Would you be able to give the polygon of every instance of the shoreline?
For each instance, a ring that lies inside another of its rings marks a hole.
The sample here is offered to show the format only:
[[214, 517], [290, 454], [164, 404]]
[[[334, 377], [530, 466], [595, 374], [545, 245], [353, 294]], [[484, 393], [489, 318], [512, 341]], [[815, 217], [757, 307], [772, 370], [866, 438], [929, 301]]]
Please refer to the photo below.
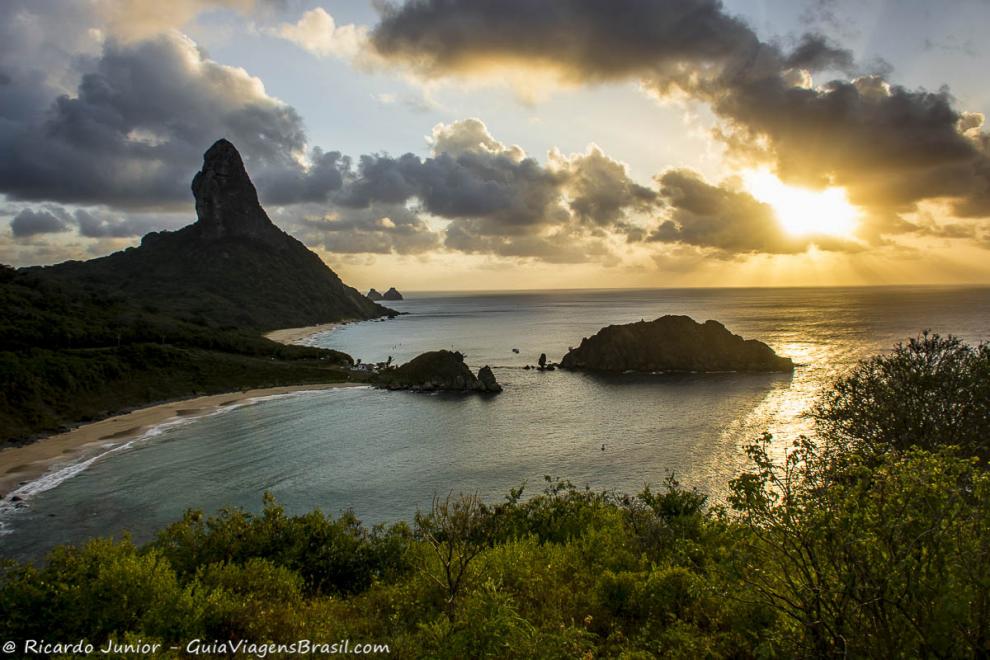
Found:
[[332, 323], [328, 323], [295, 328], [276, 329], [262, 335], [269, 340], [288, 345], [295, 345], [299, 342], [314, 335], [335, 330], [351, 322], [350, 320], [345, 320]]
[[366, 384], [352, 382], [294, 385], [244, 390], [197, 397], [148, 406], [101, 420], [84, 424], [65, 432], [48, 436], [24, 445], [0, 449], [0, 499], [4, 499], [24, 485], [40, 478], [54, 469], [67, 466], [79, 461], [96, 448], [108, 449], [137, 437], [149, 429], [175, 419], [201, 417], [224, 407], [256, 398], [298, 392], [361, 386]]

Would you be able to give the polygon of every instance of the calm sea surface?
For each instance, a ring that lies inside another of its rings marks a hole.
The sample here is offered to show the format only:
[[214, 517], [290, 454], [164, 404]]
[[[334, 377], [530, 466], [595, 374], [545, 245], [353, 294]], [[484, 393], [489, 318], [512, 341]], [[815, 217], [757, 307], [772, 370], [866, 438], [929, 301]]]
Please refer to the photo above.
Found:
[[[318, 508], [335, 514], [350, 507], [368, 524], [406, 519], [438, 494], [473, 491], [493, 501], [524, 482], [531, 493], [541, 489], [543, 474], [566, 478], [581, 486], [635, 492], [673, 472], [682, 483], [699, 487], [717, 499], [725, 496], [726, 482], [746, 465], [742, 447], [769, 429], [781, 447], [810, 427], [802, 414], [823, 386], [858, 360], [927, 329], [973, 341], [990, 340], [990, 288], [719, 289], [440, 294], [412, 294], [392, 307], [407, 314], [390, 321], [358, 323], [311, 339], [311, 344], [339, 349], [365, 361], [406, 360], [427, 349], [452, 348], [462, 351], [471, 367], [491, 365], [505, 392], [496, 397], [386, 392], [363, 388], [310, 392], [259, 400], [202, 417], [175, 421], [82, 466], [25, 486], [26, 507], [1, 512], [0, 556], [35, 557], [55, 544], [128, 531], [142, 541], [192, 507], [210, 512], [229, 505], [259, 510], [264, 491], [271, 491], [292, 513]], [[554, 361], [604, 325], [656, 318], [664, 314], [687, 314], [700, 321], [715, 318], [743, 337], [760, 339], [800, 365], [793, 375], [714, 374], [604, 377], [562, 372], [542, 373], [521, 369], [544, 352]]]

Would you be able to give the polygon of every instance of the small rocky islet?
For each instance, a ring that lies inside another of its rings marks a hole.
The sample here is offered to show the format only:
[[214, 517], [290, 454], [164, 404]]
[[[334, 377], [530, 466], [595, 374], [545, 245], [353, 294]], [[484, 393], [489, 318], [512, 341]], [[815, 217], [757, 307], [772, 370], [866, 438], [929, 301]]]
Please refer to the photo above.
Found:
[[661, 372], [792, 372], [795, 365], [790, 358], [778, 356], [766, 343], [734, 335], [722, 324], [714, 320], [698, 323], [688, 316], [666, 315], [651, 321], [607, 326], [591, 337], [583, 339], [577, 348], [573, 348], [561, 359], [561, 369], [619, 373], [626, 372], [654, 373]]
[[[792, 372], [795, 365], [790, 358], [779, 356], [765, 343], [735, 335], [714, 319], [700, 324], [687, 316], [666, 315], [653, 321], [607, 326], [591, 337], [583, 339], [579, 347], [570, 349], [558, 365], [548, 362], [545, 353], [541, 354], [537, 366], [525, 365], [526, 370], [552, 371], [557, 367], [565, 370], [622, 373], [746, 372], [757, 373]], [[496, 393], [503, 391], [489, 366], [483, 366], [476, 376], [467, 366], [460, 352], [441, 350], [424, 353], [398, 367], [385, 366], [371, 378], [375, 386], [388, 390], [441, 391]]]
[[372, 287], [366, 295], [367, 298], [373, 301], [380, 301], [384, 300], [389, 301], [400, 301], [404, 299], [401, 293], [395, 287], [391, 287], [383, 294]]
[[465, 363], [463, 354], [455, 351], [439, 350], [424, 353], [397, 367], [390, 367], [378, 372], [370, 381], [377, 387], [390, 390], [408, 390], [425, 392], [438, 391], [490, 393], [500, 393], [502, 389], [489, 366], [483, 366], [476, 376]]

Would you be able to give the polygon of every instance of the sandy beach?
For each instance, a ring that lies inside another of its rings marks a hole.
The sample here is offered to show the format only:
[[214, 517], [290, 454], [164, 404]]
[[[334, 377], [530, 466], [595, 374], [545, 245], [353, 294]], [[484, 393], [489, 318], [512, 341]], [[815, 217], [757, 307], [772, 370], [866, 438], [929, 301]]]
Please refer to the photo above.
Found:
[[209, 413], [221, 407], [254, 398], [303, 391], [358, 386], [362, 383], [330, 383], [322, 384], [288, 386], [250, 390], [198, 397], [151, 406], [81, 426], [64, 433], [53, 435], [23, 446], [0, 449], [0, 496], [6, 495], [17, 488], [22, 482], [29, 482], [43, 475], [53, 468], [75, 462], [97, 447], [125, 442], [151, 427], [178, 417], [193, 417]]
[[289, 345], [294, 344], [312, 335], [333, 330], [347, 323], [347, 321], [340, 321], [342, 322], [331, 323], [295, 328], [289, 328], [276, 330], [263, 335], [270, 340]]

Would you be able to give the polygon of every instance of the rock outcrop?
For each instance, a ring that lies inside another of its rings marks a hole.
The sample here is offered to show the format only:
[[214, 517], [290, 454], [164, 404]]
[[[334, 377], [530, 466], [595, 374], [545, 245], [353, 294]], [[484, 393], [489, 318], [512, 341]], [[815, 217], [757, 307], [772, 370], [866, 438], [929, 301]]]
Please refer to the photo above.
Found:
[[375, 301], [379, 301], [383, 300], [382, 294], [375, 289], [373, 287], [365, 296], [370, 300]]
[[399, 301], [403, 300], [403, 295], [393, 287], [391, 287], [383, 294], [382, 299], [388, 301]]
[[149, 305], [178, 318], [205, 325], [261, 330], [312, 325], [350, 319], [369, 319], [396, 314], [343, 283], [318, 255], [273, 224], [262, 207], [238, 151], [229, 141], [220, 139], [205, 152], [202, 169], [191, 182], [198, 221], [176, 231], [151, 232], [143, 238], [140, 246], [88, 261], [69, 262], [35, 270], [40, 275], [128, 298], [139, 305]]
[[486, 366], [482, 368], [477, 376], [468, 368], [461, 353], [443, 350], [424, 353], [398, 367], [385, 370], [375, 375], [372, 381], [378, 387], [394, 390], [480, 392], [497, 393], [502, 391], [490, 368]]
[[583, 339], [579, 347], [569, 350], [559, 365], [565, 369], [613, 372], [704, 372], [727, 371], [756, 372], [788, 372], [793, 370], [794, 364], [789, 358], [777, 356], [769, 346], [757, 340], [745, 340], [726, 329], [721, 323], [711, 320], [699, 324], [689, 317], [668, 315], [652, 321], [608, 326], [589, 338]]
[[502, 387], [498, 383], [490, 367], [486, 365], [480, 369], [477, 376], [480, 383], [487, 392], [497, 393], [502, 391]]
[[209, 239], [218, 239], [226, 237], [245, 237], [277, 245], [284, 235], [270, 220], [259, 202], [256, 190], [247, 173], [239, 153], [232, 143], [222, 138], [212, 145], [205, 154], [202, 168], [193, 179], [191, 187], [195, 200], [195, 207], [198, 219], [194, 225], [202, 236]]

